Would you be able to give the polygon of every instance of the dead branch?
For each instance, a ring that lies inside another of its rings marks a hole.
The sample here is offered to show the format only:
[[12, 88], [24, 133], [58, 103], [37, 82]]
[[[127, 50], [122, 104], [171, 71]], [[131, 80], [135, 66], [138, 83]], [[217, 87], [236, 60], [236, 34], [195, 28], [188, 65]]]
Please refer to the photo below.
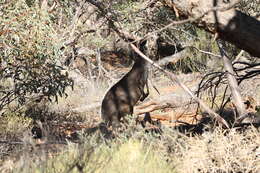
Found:
[[143, 114], [147, 112], [151, 112], [157, 110], [168, 108], [176, 108], [183, 107], [189, 105], [195, 104], [196, 103], [195, 101], [188, 98], [187, 99], [187, 95], [168, 94], [166, 95], [162, 95], [159, 97], [155, 99], [153, 99], [140, 105], [135, 107], [134, 113], [135, 115], [139, 115]]
[[168, 56], [162, 58], [156, 62], [159, 66], [164, 66], [168, 64], [169, 63], [173, 63], [173, 64], [182, 59], [186, 58], [187, 50], [186, 48], [196, 49], [195, 50], [204, 54], [210, 55], [216, 57], [221, 58], [221, 56], [207, 51], [201, 50], [194, 46], [184, 46], [184, 50], [181, 51], [175, 54]]
[[238, 61], [241, 57], [245, 51], [243, 50], [240, 51], [240, 52], [232, 62], [232, 64], [236, 62], [238, 62]]
[[[217, 93], [215, 92], [217, 88], [221, 85], [226, 85], [224, 94], [223, 95], [223, 99], [220, 108], [221, 111], [225, 106], [231, 99], [231, 95], [227, 96], [228, 81], [226, 77], [227, 73], [224, 71], [216, 71], [207, 74], [202, 78], [198, 86], [197, 94], [198, 98], [201, 92], [202, 94], [202, 91], [209, 90], [212, 94], [212, 104], [216, 104], [214, 102], [214, 97], [215, 99]], [[234, 76], [238, 82], [238, 86], [239, 85], [244, 81], [247, 79], [254, 77], [260, 74], [260, 69], [259, 71], [260, 63], [250, 63], [239, 61], [235, 61], [232, 65], [234, 69]], [[236, 67], [237, 64], [240, 67]]]
[[227, 56], [224, 50], [225, 42], [220, 42], [222, 41], [218, 40], [217, 43], [222, 57], [225, 70], [227, 73], [227, 78], [233, 101], [234, 104], [237, 110], [238, 116], [237, 116], [240, 122], [243, 120], [240, 118], [246, 114], [246, 112], [242, 98], [238, 84], [238, 83], [235, 77], [235, 73], [233, 68], [232, 63], [228, 57]]
[[198, 51], [199, 52], [209, 55], [216, 57], [221, 58], [221, 56], [213, 53], [211, 52], [206, 51], [198, 49], [197, 47], [193, 46], [185, 46], [185, 47], [194, 49]]
[[185, 55], [187, 54], [187, 50], [185, 49], [175, 54], [165, 57], [164, 57], [156, 62], [159, 66], [164, 66], [171, 62], [171, 63], [175, 63], [180, 60], [186, 57]]

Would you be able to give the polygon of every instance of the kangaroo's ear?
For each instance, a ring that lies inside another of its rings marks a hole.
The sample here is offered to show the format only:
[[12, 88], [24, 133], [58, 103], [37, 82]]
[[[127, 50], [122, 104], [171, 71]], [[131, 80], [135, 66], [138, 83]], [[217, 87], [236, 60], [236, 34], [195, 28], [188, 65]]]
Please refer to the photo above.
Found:
[[145, 53], [147, 51], [147, 47], [146, 46], [147, 40], [141, 40], [139, 43], [139, 48], [141, 52]]
[[144, 48], [147, 42], [147, 40], [141, 40], [139, 44], [140, 49], [141, 48]]

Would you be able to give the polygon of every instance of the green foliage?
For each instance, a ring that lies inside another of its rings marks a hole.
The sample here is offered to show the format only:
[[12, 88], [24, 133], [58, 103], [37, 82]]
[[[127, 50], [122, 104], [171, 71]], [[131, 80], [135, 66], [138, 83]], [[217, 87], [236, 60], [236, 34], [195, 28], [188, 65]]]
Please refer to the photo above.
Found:
[[61, 47], [61, 43], [59, 36], [55, 30], [51, 19], [49, 15], [46, 11], [42, 10], [36, 5], [29, 7], [24, 1], [21, 0], [17, 1], [8, 2], [2, 11], [3, 15], [0, 18], [0, 64], [1, 62], [0, 80], [3, 82], [8, 80], [11, 81], [8, 86], [0, 84], [0, 109], [17, 99], [19, 104], [24, 104], [28, 98], [33, 94], [47, 96], [50, 100], [53, 96], [57, 102], [58, 96], [65, 96], [65, 87], [74, 85], [73, 84], [72, 80], [68, 78], [68, 74], [63, 71], [62, 67], [58, 65], [62, 53], [60, 49]]

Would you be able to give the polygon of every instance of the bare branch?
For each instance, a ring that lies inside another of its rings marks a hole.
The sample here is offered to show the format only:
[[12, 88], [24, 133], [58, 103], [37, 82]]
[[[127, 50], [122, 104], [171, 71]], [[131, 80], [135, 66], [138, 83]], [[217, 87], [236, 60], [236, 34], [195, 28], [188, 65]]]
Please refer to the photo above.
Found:
[[163, 66], [166, 65], [171, 62], [171, 63], [175, 63], [180, 60], [186, 57], [185, 55], [187, 52], [187, 50], [185, 49], [175, 54], [165, 57], [164, 57], [160, 60], [159, 60], [155, 63], [158, 63], [159, 66]]
[[240, 51], [240, 52], [233, 61], [232, 63], [238, 62], [238, 61], [245, 51], [243, 50]]
[[168, 108], [174, 108], [174, 109], [182, 107], [180, 108], [182, 108], [185, 106], [193, 106], [191, 105], [197, 106], [196, 102], [193, 100], [188, 98], [186, 94], [179, 95], [174, 93], [172, 95], [172, 93], [170, 94], [160, 95], [160, 96], [139, 105], [135, 107], [134, 113], [135, 115], [139, 115], [143, 114], [147, 112], [151, 112], [156, 110]]
[[220, 58], [221, 58], [221, 55], [218, 55], [207, 51], [201, 50], [194, 46], [184, 46], [187, 47], [192, 48], [202, 53], [206, 54]]
[[225, 52], [223, 47], [225, 43], [224, 40], [222, 44], [219, 40], [217, 41], [218, 45], [223, 61], [224, 67], [227, 73], [227, 77], [229, 86], [231, 91], [233, 101], [236, 107], [238, 115], [238, 117], [244, 116], [246, 113], [246, 112], [242, 98], [238, 84], [238, 83], [235, 77], [235, 73], [231, 62], [227, 56]]

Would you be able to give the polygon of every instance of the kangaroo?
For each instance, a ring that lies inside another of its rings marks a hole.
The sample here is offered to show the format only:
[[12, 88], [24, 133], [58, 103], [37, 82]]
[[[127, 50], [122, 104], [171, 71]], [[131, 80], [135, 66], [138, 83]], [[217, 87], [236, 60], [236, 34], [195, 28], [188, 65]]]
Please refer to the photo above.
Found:
[[[135, 60], [134, 64], [129, 72], [120, 80], [109, 89], [102, 101], [101, 110], [101, 116], [104, 122], [109, 126], [115, 127], [118, 126], [124, 116], [128, 114], [133, 114], [133, 107], [139, 100], [142, 101], [149, 95], [148, 81], [148, 71], [149, 65], [147, 61], [142, 58], [138, 55], [135, 55]], [[144, 52], [146, 41], [143, 41], [140, 45], [140, 51]], [[147, 88], [147, 92], [144, 91], [145, 85]]]

